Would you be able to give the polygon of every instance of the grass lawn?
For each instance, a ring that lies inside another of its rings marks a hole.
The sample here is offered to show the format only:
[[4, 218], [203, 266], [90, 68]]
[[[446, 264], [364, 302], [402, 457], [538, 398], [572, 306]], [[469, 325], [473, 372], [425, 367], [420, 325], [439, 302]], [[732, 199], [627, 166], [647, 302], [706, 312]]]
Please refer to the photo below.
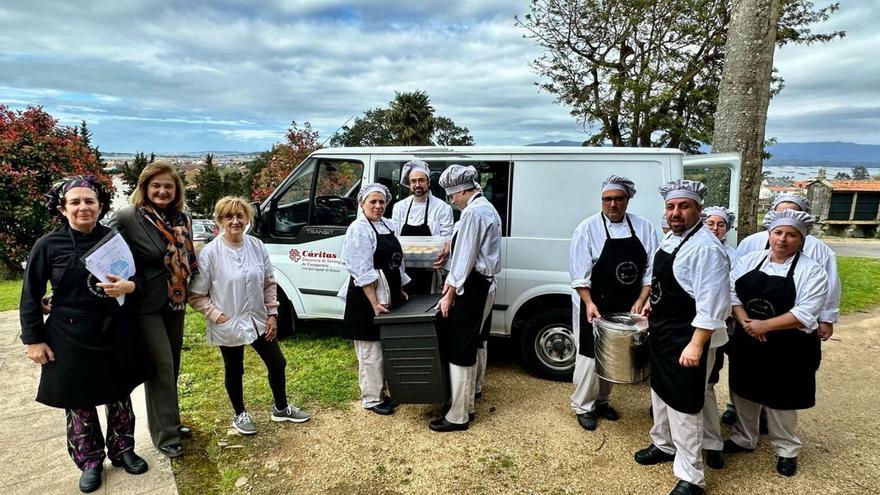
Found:
[[[193, 428], [194, 438], [185, 443], [186, 455], [172, 462], [181, 495], [230, 492], [239, 476], [242, 457], [254, 455], [259, 443], [250, 442], [237, 449], [222, 448], [221, 443], [234, 443], [226, 436], [233, 413], [224, 388], [222, 360], [218, 349], [205, 342], [205, 318], [189, 308], [186, 321], [179, 388], [182, 421]], [[333, 324], [316, 323], [299, 332], [297, 336], [280, 340], [287, 362], [288, 401], [313, 413], [346, 407], [358, 397], [357, 368], [355, 355], [349, 341], [332, 335]], [[268, 429], [272, 427], [266, 419], [273, 404], [263, 363], [252, 349], [248, 348], [245, 353], [244, 398], [249, 412], [254, 416], [259, 428]]]
[[0, 311], [5, 311], [18, 309], [21, 291], [22, 281], [20, 280], [4, 280], [0, 282]]
[[880, 304], [880, 260], [868, 258], [842, 257], [838, 259], [838, 269], [841, 280], [842, 290], [842, 297], [840, 309], [842, 315], [860, 311], [865, 311]]

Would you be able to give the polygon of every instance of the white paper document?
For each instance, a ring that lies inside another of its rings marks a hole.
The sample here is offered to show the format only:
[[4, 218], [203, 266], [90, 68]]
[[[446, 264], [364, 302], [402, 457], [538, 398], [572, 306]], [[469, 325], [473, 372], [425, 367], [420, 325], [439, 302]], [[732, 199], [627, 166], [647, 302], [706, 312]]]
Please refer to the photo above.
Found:
[[[88, 270], [103, 283], [111, 282], [106, 275], [113, 274], [125, 280], [129, 279], [135, 272], [135, 265], [131, 251], [121, 235], [117, 232], [115, 235], [92, 250], [83, 259]], [[115, 298], [120, 305], [124, 304], [125, 294]]]

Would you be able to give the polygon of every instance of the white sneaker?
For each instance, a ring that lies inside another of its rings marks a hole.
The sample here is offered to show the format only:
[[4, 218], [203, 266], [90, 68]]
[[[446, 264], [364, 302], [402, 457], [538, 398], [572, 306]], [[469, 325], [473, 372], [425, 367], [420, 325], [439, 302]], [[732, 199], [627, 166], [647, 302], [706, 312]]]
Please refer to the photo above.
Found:
[[298, 423], [307, 422], [310, 418], [310, 414], [292, 405], [288, 405], [285, 409], [279, 410], [275, 409], [274, 406], [271, 414], [271, 420], [277, 422], [288, 421]]
[[243, 411], [241, 414], [233, 416], [232, 425], [237, 431], [243, 435], [254, 435], [257, 431], [256, 427], [247, 411]]

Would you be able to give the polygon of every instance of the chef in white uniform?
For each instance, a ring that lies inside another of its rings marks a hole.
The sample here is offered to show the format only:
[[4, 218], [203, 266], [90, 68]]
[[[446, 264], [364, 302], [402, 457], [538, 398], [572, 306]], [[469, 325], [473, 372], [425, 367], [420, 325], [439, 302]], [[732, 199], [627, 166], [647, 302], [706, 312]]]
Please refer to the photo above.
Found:
[[[722, 469], [724, 465], [724, 459], [722, 455], [723, 441], [721, 434], [721, 420], [717, 406], [717, 400], [715, 392], [715, 385], [719, 380], [720, 372], [724, 362], [724, 353], [728, 352], [729, 342], [716, 348], [711, 341], [709, 346], [715, 349], [715, 363], [711, 369], [707, 385], [703, 414], [704, 430], [703, 449], [706, 453], [706, 464], [713, 469]], [[723, 206], [710, 206], [703, 209], [702, 218], [706, 226], [721, 243], [727, 255], [731, 267], [735, 266], [736, 250], [726, 242], [727, 234], [735, 224], [736, 217], [734, 212]], [[726, 330], [729, 339], [733, 331], [733, 320], [730, 316], [727, 320]]]
[[[818, 334], [823, 341], [827, 341], [833, 334], [833, 326], [838, 321], [841, 292], [841, 285], [837, 267], [836, 256], [833, 250], [815, 236], [809, 235], [804, 239], [803, 253], [822, 265], [828, 275], [827, 296], [818, 319]], [[771, 206], [770, 211], [781, 211], [787, 209], [792, 209], [811, 214], [811, 204], [805, 197], [790, 193], [784, 193], [777, 196]], [[765, 230], [751, 235], [740, 241], [737, 247], [737, 256], [741, 257], [750, 252], [765, 250], [769, 248], [769, 232]]]
[[[454, 221], [452, 208], [449, 204], [433, 195], [430, 190], [430, 170], [428, 164], [421, 160], [413, 160], [403, 165], [400, 184], [410, 189], [410, 195], [394, 204], [392, 214], [398, 237], [411, 236], [436, 236], [451, 237]], [[407, 288], [409, 294], [430, 294], [434, 272], [424, 268], [410, 268], [407, 272], [413, 280]]]
[[600, 193], [602, 210], [582, 221], [574, 231], [570, 246], [570, 271], [572, 292], [573, 328], [577, 351], [573, 380], [575, 388], [571, 398], [571, 406], [581, 427], [589, 431], [597, 429], [597, 416], [612, 421], [619, 419], [619, 414], [609, 403], [611, 383], [598, 377], [596, 370], [592, 320], [605, 314], [626, 312], [641, 313], [650, 292], [652, 266], [651, 260], [658, 243], [656, 231], [647, 219], [627, 212], [628, 201], [636, 194], [634, 183], [625, 177], [613, 175], [604, 180]]
[[819, 316], [825, 308], [825, 294], [828, 284], [826, 270], [802, 250], [813, 223], [813, 218], [805, 212], [788, 209], [781, 211], [770, 211], [765, 220], [769, 233], [770, 249], [748, 253], [741, 257], [730, 275], [730, 286], [733, 310], [737, 323], [730, 363], [731, 391], [738, 415], [729, 440], [724, 443], [724, 452], [731, 453], [752, 451], [757, 447], [759, 432], [759, 415], [762, 409], [766, 412], [770, 443], [778, 458], [776, 468], [780, 475], [794, 476], [801, 442], [796, 435], [797, 411], [815, 406], [816, 373], [821, 360], [821, 342], [817, 334]]
[[500, 271], [501, 220], [495, 208], [482, 194], [477, 181], [477, 172], [474, 167], [454, 164], [447, 168], [440, 177], [440, 183], [447, 195], [462, 212], [459, 222], [455, 224], [447, 266], [448, 272], [439, 306], [443, 318], [438, 323], [443, 356], [449, 362], [451, 393], [451, 405], [445, 416], [431, 421], [429, 425], [432, 430], [442, 432], [468, 429], [474, 410], [474, 391], [477, 367], [477, 351], [481, 344], [481, 329], [494, 301], [495, 291], [495, 277]]
[[666, 217], [671, 229], [663, 238], [653, 260], [653, 276], [648, 308], [650, 336], [651, 390], [654, 424], [650, 432], [651, 445], [635, 454], [636, 463], [647, 465], [673, 461], [673, 471], [679, 481], [671, 493], [681, 495], [704, 493], [705, 481], [701, 451], [703, 439], [703, 409], [708, 373], [714, 361], [714, 349], [709, 346], [713, 338], [717, 346], [726, 341], [725, 320], [730, 313], [729, 287], [723, 282], [729, 275], [729, 261], [720, 242], [700, 220], [703, 199], [708, 191], [701, 182], [679, 179], [658, 188], [665, 201]]

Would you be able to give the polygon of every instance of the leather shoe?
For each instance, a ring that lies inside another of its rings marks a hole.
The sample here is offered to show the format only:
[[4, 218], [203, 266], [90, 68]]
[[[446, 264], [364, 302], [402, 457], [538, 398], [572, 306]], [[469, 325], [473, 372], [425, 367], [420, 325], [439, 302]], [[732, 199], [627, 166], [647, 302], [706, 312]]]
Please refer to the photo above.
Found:
[[650, 446], [635, 453], [634, 458], [636, 462], [642, 465], [653, 465], [667, 462], [671, 462], [675, 459], [675, 454], [667, 454], [653, 444], [650, 445]]
[[96, 491], [102, 485], [102, 476], [103, 464], [96, 467], [84, 470], [83, 471], [79, 480], [79, 488], [81, 492], [88, 493]]
[[706, 450], [706, 457], [705, 461], [707, 465], [711, 468], [719, 470], [724, 468], [725, 464], [725, 461], [721, 451], [715, 450]]
[[429, 424], [429, 428], [434, 431], [438, 432], [442, 432], [459, 431], [468, 430], [469, 426], [469, 423], [458, 424], [449, 422], [443, 417], [431, 421]]
[[754, 452], [754, 449], [749, 449], [741, 446], [735, 443], [732, 439], [727, 439], [724, 443], [722, 452], [726, 454], [741, 453], [749, 453]]
[[132, 451], [131, 450], [123, 452], [120, 459], [111, 459], [111, 465], [118, 467], [123, 467], [127, 473], [136, 475], [144, 473], [148, 470], [148, 465], [146, 461]]
[[183, 454], [183, 450], [181, 444], [171, 444], [165, 446], [159, 447], [160, 452], [166, 456], [170, 458], [178, 457]]
[[784, 476], [790, 477], [795, 475], [797, 470], [797, 457], [785, 458], [787, 457], [779, 457], [777, 463], [776, 469], [778, 473]]
[[737, 415], [735, 410], [728, 408], [722, 413], [721, 418], [721, 422], [727, 425], [732, 426], [736, 423], [737, 419]]
[[182, 425], [178, 427], [178, 433], [181, 438], [191, 438], [192, 436], [192, 430], [188, 426], [184, 426]]
[[380, 415], [391, 415], [395, 412], [393, 408], [389, 402], [382, 402], [378, 404], [367, 409], [373, 412]]
[[618, 413], [610, 404], [606, 403], [597, 403], [593, 413], [607, 420], [612, 421], [617, 421], [620, 417]]
[[670, 493], [670, 495], [703, 495], [705, 492], [705, 490], [697, 485], [688, 482], [680, 479], [676, 485]]
[[479, 399], [481, 398], [483, 394], [482, 391], [480, 391], [475, 393], [475, 399]]
[[596, 420], [595, 416], [593, 412], [585, 412], [583, 413], [577, 414], [577, 420], [580, 426], [586, 430], [591, 431], [595, 430], [597, 426]]

